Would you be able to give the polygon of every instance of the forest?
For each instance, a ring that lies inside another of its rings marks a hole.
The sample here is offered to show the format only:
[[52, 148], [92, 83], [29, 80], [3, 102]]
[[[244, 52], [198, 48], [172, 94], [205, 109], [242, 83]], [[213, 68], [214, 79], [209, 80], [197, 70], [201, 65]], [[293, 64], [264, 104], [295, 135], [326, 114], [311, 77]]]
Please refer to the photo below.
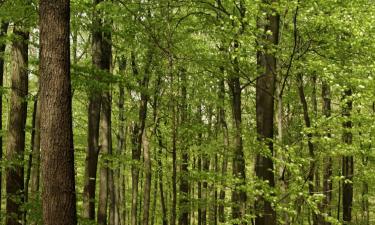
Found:
[[11, 225], [252, 225], [375, 225], [375, 76], [375, 5], [373, 0], [0, 0], [0, 224]]

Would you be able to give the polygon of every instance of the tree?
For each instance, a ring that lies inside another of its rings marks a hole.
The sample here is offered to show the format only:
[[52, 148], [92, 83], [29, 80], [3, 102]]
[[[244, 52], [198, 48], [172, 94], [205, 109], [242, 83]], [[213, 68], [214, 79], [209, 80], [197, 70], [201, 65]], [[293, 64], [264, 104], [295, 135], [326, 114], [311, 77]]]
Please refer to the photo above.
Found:
[[12, 45], [12, 57], [13, 61], [12, 66], [12, 79], [11, 90], [12, 88], [9, 115], [9, 124], [7, 142], [7, 160], [14, 163], [14, 165], [6, 169], [7, 216], [6, 225], [21, 224], [23, 214], [21, 208], [24, 197], [24, 172], [23, 163], [25, 147], [25, 129], [27, 114], [28, 77], [28, 44], [29, 34], [27, 31], [23, 31], [24, 27], [16, 25], [13, 32], [17, 36]]
[[75, 176], [74, 167], [74, 154], [72, 120], [72, 94], [71, 90], [69, 37], [70, 27], [69, 23], [70, 15], [70, 0], [59, 0], [55, 1], [47, 0], [41, 0], [39, 5], [40, 9], [40, 88], [41, 114], [41, 141], [42, 163], [42, 187], [43, 221], [43, 225], [77, 225], [76, 206]]
[[[272, 54], [272, 49], [278, 44], [279, 36], [279, 15], [267, 6], [271, 6], [271, 2], [278, 2], [276, 1], [261, 1], [265, 6], [262, 10], [265, 14], [265, 18], [259, 18], [258, 25], [262, 32], [259, 39], [259, 43], [265, 43], [265, 49], [259, 49], [257, 53], [257, 64], [261, 72], [256, 81], [256, 119], [258, 139], [261, 143], [261, 145], [266, 147], [268, 154], [260, 153], [256, 156], [255, 169], [256, 176], [261, 180], [266, 182], [270, 187], [274, 187], [275, 183], [273, 170], [274, 168], [272, 159], [273, 151], [273, 145], [272, 141], [274, 133], [274, 101], [275, 83], [277, 71], [277, 63], [275, 54]], [[276, 215], [270, 201], [261, 196], [255, 203], [255, 209], [257, 209], [257, 216], [255, 222], [256, 225], [271, 225], [276, 224]]]

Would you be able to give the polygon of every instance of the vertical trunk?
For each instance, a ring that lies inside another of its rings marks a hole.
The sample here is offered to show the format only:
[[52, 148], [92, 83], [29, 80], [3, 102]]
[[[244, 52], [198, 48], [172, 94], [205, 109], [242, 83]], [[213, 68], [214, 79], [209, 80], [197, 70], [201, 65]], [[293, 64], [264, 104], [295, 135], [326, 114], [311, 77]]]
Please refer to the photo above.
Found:
[[239, 77], [230, 78], [229, 85], [231, 93], [232, 103], [233, 126], [235, 130], [235, 134], [234, 155], [232, 165], [232, 174], [237, 180], [234, 185], [234, 189], [232, 193], [232, 204], [233, 202], [232, 211], [232, 218], [242, 220], [245, 213], [246, 205], [246, 198], [247, 200], [246, 192], [241, 189], [244, 184], [246, 179], [245, 170], [245, 163], [244, 158], [242, 138], [241, 120], [241, 90]]
[[[4, 43], [0, 42], [0, 86], [3, 87], [4, 73], [4, 56], [6, 45], [6, 43]], [[1, 39], [7, 35], [8, 25], [10, 25], [6, 22], [1, 21], [0, 26], [0, 39]], [[3, 107], [2, 92], [0, 95], [0, 130], [3, 130], [2, 120], [3, 116]], [[3, 138], [1, 134], [0, 136], [0, 159], [2, 162], [3, 158]], [[0, 202], [2, 202], [2, 175], [2, 169], [0, 169]], [[0, 206], [0, 213], [2, 213], [1, 210], [1, 203]], [[0, 218], [1, 220], [1, 215]]]
[[40, 0], [40, 90], [41, 112], [41, 130], [42, 174], [43, 180], [42, 187], [43, 225], [77, 225], [74, 159], [74, 153], [72, 123], [72, 106], [70, 72], [70, 58], [69, 39], [70, 27], [69, 23], [70, 13], [70, 4], [69, 0]]
[[[25, 185], [25, 202], [29, 202], [29, 193], [28, 195], [29, 186], [31, 186], [30, 190], [30, 196], [32, 200], [36, 200], [38, 197], [39, 186], [40, 170], [40, 112], [40, 101], [38, 101], [37, 95], [34, 100], [34, 106], [32, 120], [31, 146], [31, 152], [29, 155], [29, 159], [26, 178]], [[24, 224], [27, 224], [27, 210], [24, 213]], [[30, 184], [31, 179], [31, 185]]]
[[[227, 152], [229, 148], [229, 135], [228, 128], [226, 120], [225, 112], [224, 108], [225, 104], [225, 86], [224, 79], [221, 79], [219, 83], [220, 90], [219, 93], [220, 104], [221, 104], [219, 108], [219, 120], [220, 124], [223, 134], [224, 139], [223, 144], [223, 156], [221, 175], [222, 175], [221, 184], [224, 187], [225, 183], [225, 177], [227, 173], [228, 160], [227, 153]], [[222, 188], [219, 195], [220, 200], [219, 209], [218, 207], [219, 221], [224, 224], [226, 218], [225, 213], [225, 208], [224, 203], [226, 195], [225, 188]], [[222, 69], [222, 72], [224, 72], [224, 69]]]
[[[322, 208], [322, 212], [328, 214], [326, 215], [331, 216], [331, 207], [330, 207], [332, 199], [333, 184], [332, 183], [332, 171], [333, 161], [331, 156], [326, 156], [323, 163], [324, 167], [323, 178], [323, 192], [324, 196]], [[331, 115], [331, 97], [330, 88], [327, 82], [325, 80], [322, 85], [323, 110], [323, 113], [327, 120]], [[324, 135], [329, 138], [331, 137], [330, 131], [329, 131]], [[326, 222], [322, 225], [330, 225], [331, 223], [330, 222]]]
[[189, 161], [188, 147], [186, 143], [186, 131], [188, 122], [187, 113], [187, 84], [186, 71], [182, 68], [180, 72], [181, 78], [181, 110], [180, 108], [181, 114], [181, 123], [182, 131], [180, 136], [181, 138], [181, 149], [182, 153], [181, 157], [182, 161], [181, 163], [180, 186], [180, 210], [179, 225], [189, 225], [189, 180], [188, 182], [189, 173], [188, 169]]
[[[247, 197], [245, 191], [241, 188], [246, 182], [246, 172], [244, 154], [243, 149], [242, 130], [242, 126], [241, 93], [241, 89], [239, 73], [239, 64], [237, 56], [234, 60], [234, 67], [235, 73], [229, 78], [228, 83], [230, 90], [231, 95], [233, 126], [235, 130], [234, 145], [234, 149], [232, 165], [232, 172], [233, 176], [236, 180], [234, 184], [234, 189], [232, 192], [232, 215], [233, 219], [237, 219], [242, 220], [245, 214]], [[235, 52], [237, 48], [238, 50], [239, 45], [237, 40], [235, 40], [234, 44]]]
[[138, 84], [141, 89], [138, 116], [138, 121], [134, 123], [133, 129], [132, 140], [132, 157], [133, 161], [132, 168], [132, 200], [131, 225], [137, 225], [138, 205], [138, 195], [139, 171], [139, 167], [138, 163], [140, 162], [142, 143], [142, 138], [146, 123], [147, 109], [147, 105], [149, 97], [147, 92], [150, 75], [150, 69], [152, 61], [153, 53], [151, 50], [148, 51], [143, 77], [139, 77], [139, 72], [136, 63], [135, 52], [132, 52], [131, 57], [131, 62], [133, 73], [137, 80], [138, 80]]
[[14, 26], [14, 33], [17, 37], [12, 44], [12, 66], [11, 89], [9, 116], [9, 129], [7, 139], [7, 161], [13, 163], [12, 167], [6, 168], [6, 194], [7, 198], [6, 205], [6, 210], [7, 214], [6, 221], [6, 225], [21, 224], [23, 214], [21, 208], [21, 206], [24, 200], [24, 169], [23, 164], [25, 145], [25, 129], [27, 113], [27, 103], [26, 99], [28, 94], [28, 44], [29, 36], [28, 32], [21, 31], [22, 27]]
[[[315, 157], [314, 146], [312, 142], [312, 133], [308, 132], [307, 136], [308, 140], [308, 145], [310, 160], [310, 166], [307, 179], [308, 181], [309, 193], [310, 197], [314, 195], [314, 185], [315, 163]], [[303, 110], [303, 114], [305, 125], [307, 128], [311, 128], [311, 123], [309, 114], [308, 110], [308, 106], [305, 95], [304, 91], [302, 74], [298, 74], [297, 77], [298, 91]], [[313, 212], [312, 214], [313, 220], [313, 224], [315, 225], [318, 223], [318, 219], [317, 215]]]
[[[155, 156], [157, 163], [157, 173], [158, 181], [154, 181], [159, 184], [160, 196], [160, 200], [162, 212], [162, 223], [163, 225], [167, 225], [168, 224], [167, 215], [167, 210], [164, 195], [163, 173], [163, 167], [161, 158], [163, 154], [163, 142], [160, 129], [160, 118], [158, 118], [158, 108], [160, 91], [162, 79], [161, 75], [158, 75], [157, 80], [157, 82], [154, 95], [153, 106], [153, 119], [155, 124], [154, 133], [157, 138], [158, 144], [158, 152]], [[156, 199], [156, 195], [154, 197], [155, 201]], [[156, 193], [156, 189], [155, 192]]]
[[151, 162], [148, 138], [146, 132], [144, 132], [142, 140], [143, 142], [143, 146], [144, 166], [145, 178], [144, 185], [143, 206], [143, 225], [148, 225], [149, 223], [150, 202], [151, 184], [151, 180], [152, 176], [151, 172]]
[[[353, 156], [349, 154], [344, 156], [342, 160], [342, 173], [345, 180], [342, 183], [342, 193], [343, 221], [351, 223], [352, 217], [352, 213], [353, 191], [353, 185], [354, 161]], [[352, 107], [352, 91], [353, 90], [349, 89], [345, 91], [343, 99], [345, 103], [345, 105], [342, 113], [345, 120], [343, 124], [344, 129], [343, 138], [343, 142], [347, 145], [352, 145], [352, 135], [351, 131], [352, 125], [350, 118]]]
[[[125, 153], [125, 117], [124, 112], [125, 94], [125, 90], [124, 85], [121, 81], [119, 84], [119, 93], [118, 106], [119, 114], [118, 118], [119, 122], [118, 144], [117, 154], [121, 159]], [[122, 205], [125, 203], [124, 195], [125, 189], [125, 178], [123, 173], [124, 167], [121, 163], [117, 171], [118, 175], [117, 174], [118, 180], [118, 198], [116, 202], [118, 209], [119, 213], [118, 220], [120, 225], [126, 225], [126, 216], [125, 209], [127, 208]], [[120, 61], [119, 66], [120, 74], [124, 75], [126, 68], [126, 59], [122, 58]]]
[[[114, 198], [113, 183], [113, 171], [109, 167], [109, 161], [105, 158], [112, 155], [112, 142], [111, 109], [112, 111], [111, 102], [111, 89], [110, 84], [105, 84], [104, 90], [101, 98], [100, 127], [99, 133], [100, 137], [100, 144], [102, 156], [102, 166], [100, 169], [99, 198], [98, 205], [98, 211], [97, 220], [98, 224], [103, 225], [107, 225], [107, 208], [109, 203], [109, 208], [113, 210]], [[111, 40], [111, 34], [110, 27], [107, 23], [106, 30], [103, 34], [102, 46], [102, 56], [101, 61], [102, 65], [102, 69], [109, 73], [111, 68], [112, 51]], [[111, 191], [109, 194], [109, 190]]]
[[[85, 169], [85, 177], [83, 195], [83, 217], [91, 220], [95, 220], [95, 198], [96, 182], [97, 168], [99, 149], [99, 128], [101, 104], [101, 92], [94, 84], [89, 91], [88, 114], [88, 132], [87, 139], [88, 145], [86, 154]], [[103, 60], [103, 46], [102, 33], [100, 30], [102, 23], [99, 14], [98, 9], [94, 8], [103, 0], [93, 0], [94, 7], [93, 14], [92, 49], [92, 62], [94, 70], [104, 69]], [[96, 71], [93, 77], [95, 82], [99, 82], [99, 76]]]
[[[279, 16], [276, 12], [266, 13], [266, 18], [262, 18], [258, 23], [263, 32], [260, 42], [266, 41], [266, 49], [257, 52], [257, 64], [260, 70], [262, 71], [256, 82], [256, 119], [258, 140], [264, 143], [268, 148], [270, 155], [273, 155], [273, 145], [272, 140], [274, 136], [273, 123], [274, 125], [274, 100], [275, 84], [277, 69], [276, 70], [277, 63], [276, 56], [268, 51], [267, 48], [272, 48], [272, 46], [278, 44], [279, 34]], [[256, 214], [255, 225], [272, 225], [276, 224], [276, 214], [269, 201], [260, 196], [255, 203]], [[272, 187], [276, 186], [275, 185], [273, 169], [274, 169], [272, 158], [263, 154], [259, 154], [256, 156], [255, 169], [255, 173], [258, 178], [267, 182]], [[267, 0], [262, 0], [263, 3], [270, 6], [272, 4]], [[273, 0], [270, 2], [277, 2], [277, 0]]]

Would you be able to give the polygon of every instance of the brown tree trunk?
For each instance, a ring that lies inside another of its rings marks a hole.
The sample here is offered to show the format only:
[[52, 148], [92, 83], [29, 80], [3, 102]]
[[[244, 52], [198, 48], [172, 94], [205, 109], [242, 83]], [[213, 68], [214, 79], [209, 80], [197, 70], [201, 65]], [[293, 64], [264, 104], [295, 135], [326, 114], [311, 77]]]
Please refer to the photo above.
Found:
[[[4, 43], [0, 42], [0, 85], [3, 89], [4, 71], [4, 56], [6, 45], [6, 43]], [[0, 26], [0, 39], [1, 39], [7, 35], [8, 25], [10, 25], [6, 22], [1, 21]], [[2, 120], [3, 116], [3, 106], [2, 95], [3, 95], [1, 92], [0, 97], [0, 130], [3, 130]], [[1, 134], [0, 136], [0, 159], [2, 162], [3, 158], [3, 138]], [[2, 168], [0, 168], [0, 202], [2, 202], [2, 175]], [[1, 210], [1, 203], [0, 206], [0, 213], [2, 213]], [[1, 220], [1, 215], [0, 218]]]
[[16, 25], [13, 32], [17, 37], [12, 44], [12, 66], [11, 89], [9, 116], [9, 127], [7, 139], [7, 161], [12, 163], [11, 167], [6, 168], [6, 194], [7, 198], [6, 205], [6, 211], [7, 215], [6, 220], [6, 225], [21, 224], [23, 214], [21, 208], [24, 201], [24, 168], [23, 164], [25, 145], [25, 129], [27, 114], [27, 107], [28, 83], [28, 47], [29, 33], [21, 31], [23, 29], [17, 25]]
[[[310, 160], [310, 166], [307, 179], [308, 183], [309, 195], [312, 196], [314, 195], [314, 187], [315, 163], [315, 155], [314, 146], [312, 142], [312, 133], [308, 132], [307, 136], [308, 140], [308, 145]], [[303, 84], [303, 79], [302, 74], [298, 74], [297, 77], [298, 90], [301, 103], [302, 104], [304, 121], [307, 128], [311, 128], [311, 123], [309, 114], [308, 110], [308, 106], [305, 95]], [[313, 225], [317, 225], [318, 221], [318, 216], [313, 211], [312, 215], [313, 219]]]
[[[322, 207], [322, 212], [328, 214], [326, 215], [331, 216], [331, 206], [333, 186], [332, 180], [333, 168], [332, 170], [333, 165], [333, 161], [331, 156], [326, 156], [328, 157], [324, 157], [324, 161], [323, 163], [324, 167], [323, 178], [323, 191], [324, 197]], [[331, 115], [331, 93], [330, 88], [327, 82], [325, 80], [322, 85], [323, 110], [323, 113], [327, 120]], [[329, 131], [324, 135], [329, 138], [331, 137], [330, 131]], [[331, 223], [327, 221], [322, 224], [325, 225], [330, 225]], [[326, 150], [329, 151], [329, 149]]]
[[[100, 169], [99, 198], [98, 205], [98, 211], [97, 220], [98, 224], [103, 225], [107, 225], [107, 211], [108, 203], [110, 209], [113, 209], [113, 199], [114, 195], [113, 188], [113, 174], [109, 167], [109, 161], [105, 158], [112, 155], [112, 142], [111, 109], [112, 111], [111, 103], [112, 99], [111, 94], [110, 84], [105, 84], [104, 90], [101, 97], [100, 127], [99, 130], [100, 145], [102, 156], [102, 166]], [[102, 46], [102, 55], [101, 62], [103, 67], [102, 68], [108, 75], [107, 79], [109, 80], [110, 76], [111, 63], [112, 55], [111, 37], [110, 26], [105, 26], [106, 30], [103, 34]], [[108, 201], [110, 197], [112, 201]], [[109, 189], [111, 191], [109, 194]]]
[[139, 172], [139, 167], [138, 163], [140, 162], [142, 143], [142, 138], [146, 123], [147, 109], [147, 105], [149, 97], [147, 93], [148, 86], [150, 75], [150, 67], [152, 62], [153, 52], [149, 50], [147, 57], [143, 77], [139, 77], [139, 72], [136, 63], [135, 54], [136, 53], [132, 52], [131, 57], [131, 62], [133, 73], [137, 80], [138, 80], [138, 84], [141, 89], [141, 98], [139, 104], [138, 121], [134, 123], [132, 138], [132, 157], [133, 161], [132, 168], [132, 200], [131, 221], [131, 225], [137, 225], [138, 203], [138, 194]]
[[[354, 161], [353, 156], [349, 155], [345, 155], [347, 156], [343, 156], [342, 167], [342, 173], [345, 180], [342, 183], [342, 196], [343, 218], [343, 222], [351, 222], [352, 218], [352, 213], [353, 191], [353, 185]], [[353, 90], [349, 89], [345, 91], [343, 99], [345, 105], [342, 113], [345, 120], [343, 124], [344, 129], [343, 138], [343, 142], [347, 145], [352, 145], [352, 133], [350, 130], [352, 127], [352, 122], [350, 118], [352, 107], [352, 91]]]
[[179, 225], [188, 225], [189, 223], [189, 179], [188, 181], [189, 174], [188, 167], [189, 163], [189, 159], [188, 148], [186, 142], [186, 138], [187, 120], [187, 84], [186, 71], [183, 69], [180, 70], [181, 82], [181, 102], [180, 106], [181, 118], [181, 122], [180, 126], [182, 127], [181, 138], [181, 149], [182, 153], [181, 157], [182, 161], [181, 163], [180, 186], [180, 198], [179, 202], [180, 206], [180, 210]]
[[[232, 218], [242, 220], [245, 214], [247, 197], [246, 192], [241, 188], [246, 182], [246, 172], [244, 154], [243, 150], [242, 127], [242, 120], [241, 87], [239, 73], [239, 64], [237, 56], [234, 60], [234, 68], [235, 74], [232, 74], [228, 80], [228, 84], [230, 89], [232, 114], [233, 124], [235, 137], [234, 138], [234, 149], [232, 165], [232, 172], [233, 176], [236, 180], [234, 185], [234, 189], [232, 192]], [[239, 45], [237, 40], [235, 40], [234, 45], [234, 49], [238, 49]], [[244, 225], [244, 222], [239, 223]]]
[[[95, 220], [95, 198], [96, 182], [99, 147], [99, 128], [101, 104], [101, 92], [94, 84], [89, 91], [88, 114], [88, 132], [87, 139], [88, 145], [86, 154], [85, 169], [85, 177], [83, 195], [83, 217], [91, 220]], [[100, 18], [99, 11], [96, 7], [102, 0], [93, 0], [94, 7], [93, 14], [92, 46], [92, 62], [94, 70], [93, 78], [95, 82], [99, 82], [100, 78], [97, 71], [101, 69], [106, 69], [102, 59], [104, 59], [103, 52], [103, 41], [101, 28], [102, 26], [102, 22]]]
[[40, 90], [41, 112], [41, 136], [42, 168], [42, 187], [43, 225], [77, 225], [74, 159], [74, 153], [72, 123], [72, 108], [70, 70], [70, 56], [69, 41], [70, 27], [69, 23], [70, 13], [70, 0], [40, 0]]
[[[31, 200], [36, 200], [38, 197], [39, 186], [40, 172], [40, 102], [37, 95], [34, 100], [34, 106], [32, 120], [31, 146], [31, 152], [29, 155], [29, 159], [26, 178], [25, 185], [25, 202], [29, 202], [29, 193], [28, 195], [29, 186], [31, 186], [30, 190], [30, 194]], [[24, 224], [27, 224], [27, 210], [24, 213]], [[33, 213], [32, 208], [30, 213]], [[31, 185], [30, 184], [31, 179]]]
[[143, 145], [144, 166], [145, 179], [144, 184], [143, 205], [143, 225], [148, 225], [149, 223], [150, 200], [151, 188], [151, 177], [152, 179], [151, 162], [150, 153], [148, 137], [147, 136], [146, 131], [144, 131], [143, 138], [142, 137]]
[[[257, 25], [262, 29], [263, 33], [260, 38], [260, 42], [266, 42], [266, 49], [257, 52], [257, 64], [260, 70], [262, 71], [256, 82], [256, 117], [258, 140], [264, 143], [268, 148], [270, 155], [273, 155], [273, 145], [272, 140], [274, 136], [274, 131], [273, 127], [274, 123], [274, 99], [277, 61], [275, 55], [269, 52], [268, 48], [273, 48], [270, 46], [278, 44], [279, 34], [279, 15], [275, 12], [270, 12], [262, 7], [262, 11], [267, 12], [265, 18], [261, 18]], [[256, 214], [255, 225], [276, 225], [276, 214], [269, 201], [260, 196], [255, 203]], [[268, 182], [271, 187], [275, 187], [274, 175], [273, 171], [274, 167], [272, 159], [264, 154], [258, 154], [256, 157], [255, 170], [256, 176], [260, 179]], [[267, 1], [269, 0], [263, 0], [262, 3], [270, 6], [272, 2], [277, 2], [277, 0]], [[272, 31], [269, 34], [268, 31]]]
[[[117, 139], [118, 144], [118, 148], [117, 153], [120, 158], [123, 158], [125, 151], [125, 115], [124, 111], [125, 97], [125, 89], [124, 85], [121, 81], [119, 84], [119, 97], [118, 102], [119, 118], [119, 126], [118, 141]], [[116, 201], [116, 204], [118, 208], [119, 214], [119, 225], [126, 225], [126, 214], [125, 209], [127, 208], [122, 205], [125, 204], [124, 194], [125, 192], [125, 178], [123, 173], [124, 167], [121, 163], [117, 171], [118, 175], [117, 174], [118, 180], [118, 197]], [[119, 68], [120, 74], [124, 75], [126, 68], [126, 59], [120, 59]]]
[[[229, 149], [229, 135], [225, 112], [224, 108], [225, 104], [225, 86], [224, 79], [221, 79], [219, 83], [219, 87], [220, 89], [219, 94], [220, 104], [221, 104], [219, 108], [219, 120], [220, 124], [223, 134], [224, 139], [223, 142], [223, 158], [221, 172], [222, 177], [221, 184], [224, 187], [225, 183], [226, 183], [224, 178], [227, 174], [227, 170], [228, 162], [227, 152]], [[218, 210], [219, 218], [220, 223], [224, 223], [226, 218], [225, 213], [225, 208], [224, 203], [226, 196], [225, 188], [222, 188], [219, 195], [220, 202]]]

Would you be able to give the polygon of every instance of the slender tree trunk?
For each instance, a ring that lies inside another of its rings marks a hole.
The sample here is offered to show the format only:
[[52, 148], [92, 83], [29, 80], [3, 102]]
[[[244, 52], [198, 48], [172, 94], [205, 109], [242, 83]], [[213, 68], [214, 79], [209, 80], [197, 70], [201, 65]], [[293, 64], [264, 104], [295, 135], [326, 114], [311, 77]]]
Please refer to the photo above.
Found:
[[[100, 121], [101, 99], [101, 92], [95, 85], [89, 89], [88, 116], [88, 132], [87, 139], [88, 145], [86, 154], [85, 169], [85, 177], [83, 195], [83, 217], [91, 220], [95, 220], [95, 197], [96, 183], [97, 169], [99, 150], [99, 125]], [[97, 70], [106, 69], [102, 59], [104, 59], [103, 52], [103, 41], [101, 28], [102, 26], [102, 22], [100, 18], [99, 11], [96, 7], [102, 0], [93, 0], [94, 7], [93, 14], [92, 46], [92, 60], [93, 68], [96, 70], [93, 75], [94, 81], [98, 83], [100, 78], [97, 71]]]
[[132, 51], [131, 58], [131, 62], [133, 74], [138, 81], [138, 85], [142, 88], [141, 91], [141, 96], [138, 114], [138, 121], [134, 123], [132, 138], [132, 145], [133, 143], [132, 152], [132, 157], [133, 161], [132, 168], [132, 204], [131, 221], [131, 225], [138, 225], [137, 219], [138, 209], [138, 194], [139, 172], [139, 165], [141, 154], [142, 142], [142, 138], [146, 123], [147, 109], [147, 105], [149, 97], [147, 93], [148, 85], [150, 77], [150, 69], [153, 57], [153, 53], [150, 49], [147, 55], [147, 59], [144, 71], [143, 78], [139, 77], [139, 72], [136, 63], [135, 53]]
[[[353, 185], [352, 180], [353, 182], [354, 164], [354, 160], [352, 155], [343, 156], [342, 167], [342, 172], [345, 179], [342, 183], [342, 193], [343, 221], [351, 223], [352, 218], [352, 213], [353, 191]], [[352, 134], [351, 130], [352, 126], [352, 122], [350, 118], [352, 107], [352, 91], [353, 90], [349, 89], [345, 91], [343, 99], [345, 103], [345, 105], [342, 113], [345, 120], [343, 124], [344, 130], [343, 138], [343, 142], [347, 145], [352, 145]]]
[[7, 193], [6, 210], [7, 214], [6, 221], [6, 225], [16, 225], [21, 224], [23, 214], [21, 208], [24, 201], [24, 165], [23, 165], [25, 146], [25, 129], [27, 114], [28, 77], [28, 47], [29, 33], [21, 31], [23, 29], [17, 25], [16, 25], [13, 32], [17, 37], [12, 44], [12, 66], [11, 91], [9, 117], [9, 127], [7, 139], [7, 160], [12, 163], [12, 167], [6, 168], [6, 195]]
[[181, 105], [180, 103], [181, 109], [180, 108], [181, 116], [181, 125], [182, 129], [181, 136], [181, 149], [182, 153], [181, 157], [182, 161], [181, 163], [180, 186], [180, 210], [179, 225], [188, 225], [189, 223], [189, 179], [188, 181], [189, 173], [188, 169], [189, 163], [189, 158], [187, 142], [186, 137], [187, 133], [186, 132], [188, 122], [187, 113], [187, 84], [186, 71], [183, 69], [180, 70], [181, 82]]
[[149, 223], [150, 202], [151, 186], [152, 171], [151, 170], [151, 162], [149, 144], [148, 138], [146, 132], [144, 132], [142, 140], [143, 142], [143, 147], [144, 165], [145, 179], [144, 183], [143, 208], [143, 225], [148, 225]]
[[[273, 127], [274, 123], [274, 101], [275, 83], [277, 71], [277, 63], [276, 56], [268, 51], [267, 48], [273, 48], [269, 45], [277, 45], [279, 37], [279, 15], [275, 12], [270, 13], [267, 10], [266, 17], [257, 22], [264, 33], [260, 36], [261, 42], [267, 41], [266, 49], [257, 52], [257, 63], [260, 70], [262, 71], [256, 82], [256, 114], [257, 132], [259, 141], [264, 142], [268, 148], [270, 155], [273, 155], [273, 145], [272, 140], [274, 136], [274, 131]], [[259, 196], [255, 203], [256, 214], [255, 225], [276, 225], [276, 214], [270, 202], [261, 196]], [[273, 171], [274, 167], [271, 157], [266, 156], [263, 154], [259, 154], [256, 156], [255, 173], [258, 178], [268, 182], [271, 188], [275, 186], [274, 175]], [[268, 5], [272, 4], [267, 0], [263, 0], [262, 3]], [[271, 2], [277, 2], [277, 0], [272, 0]]]
[[[322, 208], [322, 212], [327, 214], [328, 216], [332, 216], [331, 210], [332, 194], [333, 188], [332, 177], [333, 171], [332, 173], [333, 161], [331, 156], [326, 156], [323, 163], [324, 167], [323, 178], [323, 192], [324, 196]], [[322, 85], [323, 110], [323, 113], [327, 120], [331, 115], [331, 93], [330, 88], [327, 82], [325, 80]], [[324, 135], [329, 138], [331, 137], [330, 131], [329, 131]], [[331, 223], [327, 221], [322, 225], [331, 225]]]
[[[100, 142], [102, 157], [102, 166], [100, 170], [99, 196], [97, 220], [98, 224], [103, 225], [107, 225], [107, 212], [108, 204], [113, 216], [114, 193], [113, 188], [113, 171], [109, 168], [110, 161], [105, 158], [112, 155], [112, 139], [111, 112], [112, 108], [111, 104], [112, 100], [111, 93], [111, 88], [110, 84], [105, 84], [104, 90], [101, 97], [100, 127], [99, 132]], [[111, 71], [112, 51], [110, 26], [108, 24], [104, 24], [107, 26], [102, 25], [107, 29], [103, 33], [102, 47], [101, 51], [102, 55], [101, 61], [102, 69], [109, 74]], [[113, 221], [109, 221], [111, 225]]]
[[[221, 180], [221, 185], [224, 186], [226, 182], [225, 181], [225, 177], [227, 173], [228, 160], [227, 153], [228, 149], [229, 151], [229, 135], [225, 112], [224, 108], [225, 104], [225, 86], [224, 79], [221, 79], [219, 83], [219, 94], [218, 94], [220, 102], [219, 113], [219, 120], [224, 139], [223, 142], [223, 158], [221, 170], [222, 179]], [[225, 188], [221, 188], [219, 196], [220, 201], [218, 210], [219, 220], [222, 223], [224, 223], [226, 218], [225, 213], [225, 205], [224, 203], [226, 195]], [[222, 68], [222, 72], [224, 73], [224, 68]]]
[[72, 108], [70, 72], [70, 52], [69, 41], [70, 27], [69, 23], [70, 13], [70, 0], [40, 0], [40, 90], [41, 112], [41, 123], [42, 175], [42, 187], [43, 225], [77, 225], [74, 159], [73, 132], [72, 127]]
[[[117, 154], [121, 158], [123, 158], [125, 151], [125, 117], [124, 113], [125, 93], [125, 89], [124, 85], [121, 81], [119, 84], [119, 97], [118, 101], [119, 119], [118, 117], [119, 122], [118, 144]], [[124, 167], [121, 163], [117, 171], [118, 175], [118, 198], [116, 202], [118, 208], [119, 214], [119, 225], [126, 225], [126, 215], [125, 210], [127, 209], [123, 205], [125, 202], [124, 196], [125, 190], [125, 178], [123, 173]], [[120, 61], [119, 66], [120, 74], [124, 75], [126, 68], [126, 59], [122, 58]]]
[[[40, 102], [37, 95], [34, 100], [34, 106], [32, 120], [31, 146], [31, 151], [29, 155], [29, 159], [26, 178], [25, 185], [25, 202], [29, 202], [29, 193], [28, 195], [29, 186], [31, 186], [30, 190], [30, 196], [32, 200], [36, 200], [38, 197], [39, 186], [40, 172]], [[24, 213], [24, 224], [27, 224], [27, 210]], [[31, 179], [31, 185], [30, 184]]]
[[[309, 191], [309, 195], [312, 196], [314, 195], [314, 187], [315, 163], [315, 153], [314, 146], [312, 142], [312, 133], [308, 132], [307, 136], [308, 140], [308, 145], [310, 160], [310, 166], [307, 179], [309, 183], [308, 182]], [[303, 79], [302, 74], [298, 74], [297, 76], [297, 80], [299, 95], [303, 110], [303, 114], [305, 125], [308, 129], [311, 128], [311, 124], [310, 117], [308, 110], [308, 106], [305, 95], [303, 84]], [[318, 216], [313, 211], [312, 215], [313, 219], [313, 225], [317, 225], [318, 221]]]
[[[4, 73], [4, 56], [5, 52], [6, 44], [1, 42], [0, 45], [0, 85], [2, 89], [3, 87]], [[0, 39], [1, 39], [7, 35], [7, 32], [9, 23], [2, 21], [1, 20], [0, 27]], [[3, 130], [2, 120], [3, 116], [3, 104], [2, 95], [3, 95], [1, 92], [0, 99], [0, 130]], [[1, 134], [0, 136], [0, 159], [2, 162], [3, 158], [3, 138]], [[2, 185], [3, 181], [2, 176], [2, 168], [0, 168], [0, 204], [2, 201]], [[0, 206], [0, 221], [1, 219], [1, 213], [2, 215], [1, 207], [1, 203]]]
[[[242, 220], [245, 214], [247, 197], [246, 192], [241, 188], [246, 182], [246, 172], [244, 155], [243, 148], [242, 129], [241, 90], [241, 86], [240, 84], [238, 58], [236, 57], [234, 61], [234, 67], [235, 73], [229, 78], [228, 82], [230, 90], [231, 95], [233, 126], [235, 130], [234, 145], [234, 149], [232, 167], [232, 172], [233, 176], [236, 180], [234, 185], [234, 189], [232, 192], [232, 215], [233, 219], [237, 219]], [[238, 44], [237, 39], [234, 43], [234, 48], [238, 49]], [[244, 225], [244, 222], [239, 223]]]

